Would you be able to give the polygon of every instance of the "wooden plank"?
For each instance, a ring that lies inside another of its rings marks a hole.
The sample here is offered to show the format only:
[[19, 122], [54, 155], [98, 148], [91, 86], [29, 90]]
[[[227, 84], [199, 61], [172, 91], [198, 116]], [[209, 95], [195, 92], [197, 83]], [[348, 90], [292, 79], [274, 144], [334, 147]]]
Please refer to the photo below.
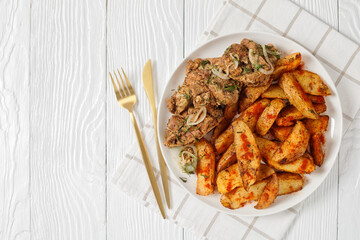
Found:
[[338, 29], [338, 8], [337, 6], [338, 0], [327, 0], [325, 5], [323, 0], [290, 0], [293, 2], [315, 16], [329, 25], [336, 29]]
[[222, 6], [223, 2], [218, 0], [185, 0], [184, 4], [184, 45], [185, 49], [184, 53], [184, 57], [194, 50], [199, 42], [199, 38], [211, 21], [215, 15]]
[[360, 224], [359, 216], [360, 212], [360, 204], [358, 200], [360, 195], [359, 182], [359, 174], [360, 166], [359, 162], [360, 146], [360, 115], [358, 114], [343, 140], [342, 144], [342, 148], [340, 152], [339, 187], [339, 199], [338, 222], [338, 239], [358, 239], [360, 232], [359, 228]]
[[31, 109], [30, 120], [31, 142], [30, 148], [31, 170], [31, 230], [33, 239], [106, 239], [106, 214], [105, 117], [106, 33], [106, 1], [47, 1], [33, 0], [31, 11], [31, 75], [30, 79], [31, 87]]
[[358, 0], [339, 0], [339, 31], [354, 41], [358, 43], [360, 43], [360, 14], [359, 16], [360, 10], [360, 5]]
[[[360, 191], [358, 181], [359, 183], [359, 173], [360, 167], [359, 163], [360, 145], [359, 146], [360, 138], [360, 115], [358, 113], [348, 132], [342, 142], [342, 148], [339, 155], [339, 188], [338, 221], [338, 239], [357, 239], [360, 234], [360, 223], [359, 219], [360, 209], [359, 199]], [[360, 6], [358, 0], [339, 0], [339, 31], [344, 34], [357, 43], [360, 44]]]
[[[177, 64], [181, 61], [183, 53], [183, 5], [182, 1], [168, 1], [164, 0], [152, 1], [124, 1], [108, 0], [107, 49], [108, 71], [112, 71], [117, 68], [123, 67], [127, 74], [135, 90], [138, 100], [134, 110], [139, 125], [152, 124], [152, 119], [150, 109], [141, 80], [143, 66], [149, 58], [152, 58], [155, 94], [159, 100], [167, 80]], [[120, 192], [111, 180], [117, 166], [123, 162], [130, 144], [137, 144], [129, 114], [125, 109], [121, 109], [116, 102], [112, 86], [108, 77], [107, 92], [107, 146], [108, 198], [107, 205], [108, 239], [182, 239], [182, 228], [168, 221], [164, 221], [159, 215], [152, 212], [130, 197]], [[160, 178], [157, 183], [161, 186]]]
[[23, 1], [0, 1], [0, 109], [0, 194], [2, 197], [0, 199], [0, 239], [30, 239], [30, 192], [29, 169], [29, 53], [30, 25], [30, 0]]

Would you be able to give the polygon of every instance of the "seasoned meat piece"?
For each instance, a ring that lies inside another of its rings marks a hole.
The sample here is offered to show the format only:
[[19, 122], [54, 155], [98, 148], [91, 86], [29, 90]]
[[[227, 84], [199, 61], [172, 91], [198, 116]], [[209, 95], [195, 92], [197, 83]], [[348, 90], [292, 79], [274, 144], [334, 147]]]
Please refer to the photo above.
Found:
[[238, 101], [239, 93], [239, 87], [234, 80], [228, 79], [222, 79], [213, 75], [211, 76], [208, 86], [210, 91], [215, 98], [217, 103], [220, 105], [220, 104], [225, 105], [230, 105], [237, 102]]
[[187, 112], [185, 112], [181, 115], [172, 115], [168, 123], [167, 128], [165, 131], [165, 140], [164, 145], [168, 147], [183, 146], [195, 143], [197, 141], [203, 137], [215, 127], [223, 118], [221, 109], [217, 109], [216, 107], [207, 107], [207, 114], [203, 121], [196, 125], [192, 126], [187, 125], [187, 119], [190, 114], [195, 114], [200, 110], [197, 108], [189, 107]]
[[200, 94], [208, 91], [208, 88], [207, 83], [210, 77], [210, 71], [206, 70], [194, 70], [190, 72], [189, 72], [186, 77], [184, 83], [184, 85], [187, 85], [190, 89], [193, 96], [193, 97]]
[[180, 87], [179, 87], [177, 91], [173, 94], [171, 98], [167, 100], [167, 106], [170, 112], [174, 114], [179, 114], [183, 112], [187, 108], [191, 101], [191, 94], [190, 89], [188, 86], [184, 85]]

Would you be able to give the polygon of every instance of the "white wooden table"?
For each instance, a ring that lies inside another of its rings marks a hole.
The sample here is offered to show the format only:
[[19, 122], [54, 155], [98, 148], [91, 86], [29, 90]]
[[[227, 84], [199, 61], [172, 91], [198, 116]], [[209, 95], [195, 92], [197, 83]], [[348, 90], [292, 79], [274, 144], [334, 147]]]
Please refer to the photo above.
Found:
[[[156, 1], [136, 0], [120, 1], [114, 0], [78, 1], [2, 0], [0, 6], [0, 239], [181, 239], [188, 240], [198, 238], [194, 235], [153, 213], [119, 191], [110, 181], [116, 166], [120, 163], [130, 144], [136, 144], [128, 113], [117, 105], [107, 73], [117, 67], [123, 66], [132, 82], [139, 100], [135, 110], [141, 125], [152, 121], [149, 108], [140, 80], [142, 67], [148, 58], [152, 58], [157, 88], [156, 93], [158, 97], [162, 92], [164, 84], [177, 63], [194, 48], [199, 36], [222, 4], [220, 0], [179, 0], [175, 1], [161, 0]], [[354, 195], [342, 194], [347, 188], [345, 178], [343, 182], [341, 164], [337, 162], [324, 184], [306, 200], [305, 206], [294, 225], [287, 234], [286, 239], [345, 239], [349, 236], [359, 236], [359, 229], [347, 222], [346, 212], [359, 211], [359, 203], [354, 210], [347, 204]], [[298, 4], [355, 41], [360, 42], [360, 0], [295, 0]], [[351, 156], [356, 159], [356, 152]]]

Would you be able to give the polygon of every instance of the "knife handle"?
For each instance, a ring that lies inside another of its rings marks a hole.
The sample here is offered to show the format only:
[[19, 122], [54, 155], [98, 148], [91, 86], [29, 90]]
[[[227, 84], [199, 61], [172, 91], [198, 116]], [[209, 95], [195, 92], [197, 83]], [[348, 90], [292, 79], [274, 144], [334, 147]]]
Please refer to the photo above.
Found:
[[130, 111], [130, 114], [131, 118], [135, 131], [136, 136], [140, 149], [141, 153], [147, 173], [154, 193], [156, 200], [162, 215], [165, 220], [166, 218], [165, 212], [161, 198], [160, 192], [158, 187], [151, 163], [146, 150], [145, 145], [138, 126], [134, 115], [132, 111]]

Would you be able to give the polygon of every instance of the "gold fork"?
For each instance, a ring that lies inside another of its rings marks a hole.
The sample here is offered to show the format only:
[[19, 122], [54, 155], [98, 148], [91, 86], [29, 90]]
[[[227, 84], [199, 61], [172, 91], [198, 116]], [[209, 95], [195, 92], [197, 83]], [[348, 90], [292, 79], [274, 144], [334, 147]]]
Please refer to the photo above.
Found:
[[121, 85], [115, 70], [114, 73], [117, 82], [117, 86], [113, 77], [109, 71], [109, 74], [112, 81], [118, 103], [120, 104], [120, 106], [128, 110], [130, 114], [133, 125], [135, 130], [136, 136], [141, 152], [142, 156], [151, 185], [158, 205], [162, 215], [165, 220], [165, 212], [161, 198], [159, 189], [153, 171], [142, 137], [133, 112], [133, 107], [136, 103], [137, 99], [134, 91], [123, 69], [121, 68], [125, 79], [127, 84], [126, 85], [124, 81], [119, 70], [117, 69], [118, 74], [121, 80]]

